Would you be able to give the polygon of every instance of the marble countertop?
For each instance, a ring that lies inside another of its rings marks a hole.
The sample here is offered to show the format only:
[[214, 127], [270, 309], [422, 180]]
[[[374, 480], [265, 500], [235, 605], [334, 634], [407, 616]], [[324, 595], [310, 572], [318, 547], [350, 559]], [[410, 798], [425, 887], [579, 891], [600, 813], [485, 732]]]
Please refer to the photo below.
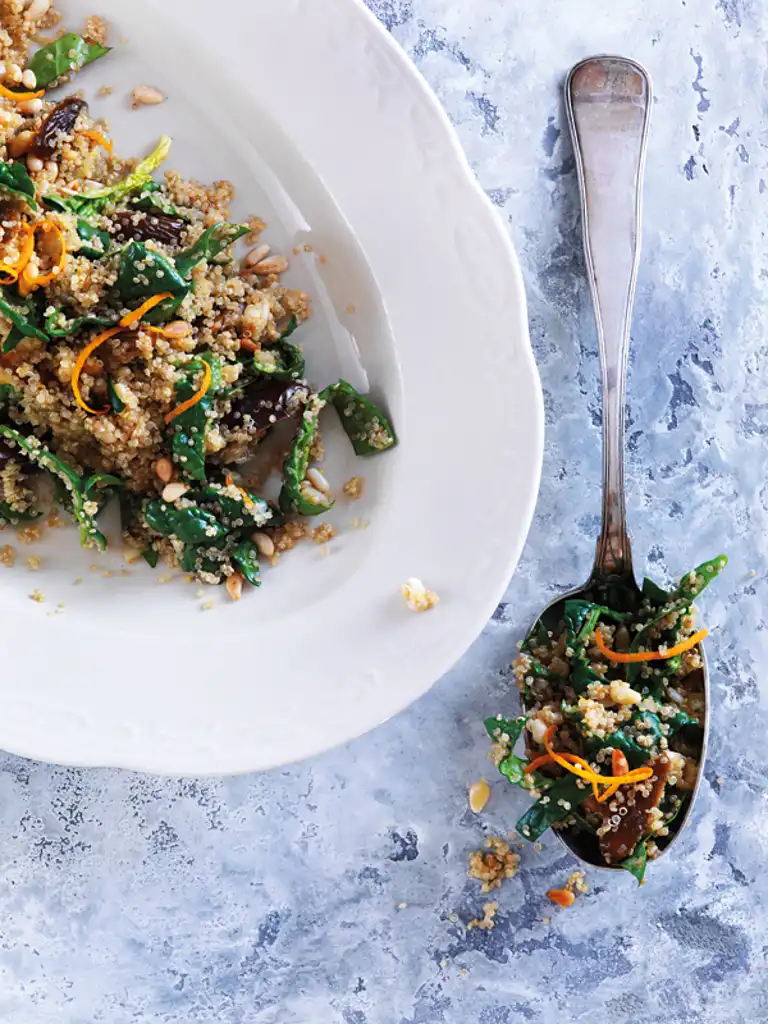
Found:
[[[548, 436], [541, 494], [527, 550], [505, 599], [470, 653], [424, 700], [370, 736], [296, 768], [223, 781], [165, 780], [112, 771], [58, 769], [7, 756], [1, 758], [0, 1018], [4, 1024], [177, 1024], [561, 1024], [605, 1018], [615, 1024], [719, 1024], [768, 1021], [768, 990], [765, 985], [768, 835], [764, 748], [768, 638], [763, 612], [768, 586], [768, 396], [765, 77], [766, 19], [758, 0], [537, 0], [533, 3], [486, 0], [368, 0], [372, 9], [407, 50], [446, 106], [479, 177], [519, 247], [527, 283], [534, 345], [545, 389]], [[594, 324], [584, 278], [574, 170], [560, 99], [562, 75], [577, 60], [599, 51], [623, 52], [648, 65], [657, 87], [647, 177], [644, 259], [640, 275], [629, 390], [629, 509], [636, 561], [663, 580], [724, 549], [732, 559], [726, 575], [701, 601], [709, 627], [714, 706], [712, 751], [695, 817], [673, 856], [652, 867], [642, 890], [630, 878], [591, 873], [589, 894], [568, 911], [554, 912], [543, 891], [567, 878], [573, 864], [554, 840], [524, 851], [520, 876], [504, 885], [494, 931], [465, 931], [484, 901], [466, 875], [466, 858], [488, 833], [510, 829], [527, 799], [494, 778], [492, 800], [479, 818], [466, 810], [466, 785], [484, 774], [493, 779], [481, 722], [486, 713], [513, 707], [507, 668], [516, 641], [535, 610], [562, 586], [579, 583], [588, 572], [598, 525], [600, 452]]]

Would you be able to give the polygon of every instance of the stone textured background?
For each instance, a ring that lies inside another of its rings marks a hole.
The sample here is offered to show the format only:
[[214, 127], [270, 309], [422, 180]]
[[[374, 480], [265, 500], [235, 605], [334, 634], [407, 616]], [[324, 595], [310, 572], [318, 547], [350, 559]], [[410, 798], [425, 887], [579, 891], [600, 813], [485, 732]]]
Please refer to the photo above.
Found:
[[[0, 1018], [4, 1024], [203, 1022], [207, 1024], [564, 1024], [605, 1018], [615, 1024], [719, 1024], [768, 1021], [766, 986], [768, 813], [764, 786], [768, 639], [763, 613], [768, 577], [766, 260], [766, 4], [756, 0], [507, 0], [368, 0], [432, 85], [456, 125], [477, 174], [505, 220], [522, 256], [529, 294], [534, 343], [546, 394], [548, 438], [539, 510], [521, 567], [494, 619], [463, 662], [413, 709], [359, 742], [294, 769], [224, 781], [162, 780], [117, 772], [55, 769], [6, 756], [0, 759]], [[483, 901], [465, 875], [466, 856], [488, 832], [511, 827], [527, 799], [495, 781], [487, 812], [478, 818], [466, 812], [465, 785], [489, 770], [480, 720], [489, 711], [513, 709], [505, 670], [516, 640], [538, 606], [587, 575], [598, 525], [600, 451], [594, 330], [583, 274], [573, 162], [559, 98], [562, 76], [575, 61], [600, 50], [625, 52], [650, 67], [657, 92], [647, 175], [645, 256], [640, 279], [630, 381], [629, 500], [637, 565], [664, 579], [723, 549], [732, 557], [728, 573], [701, 603], [712, 632], [714, 723], [711, 759], [693, 823], [672, 857], [653, 868], [642, 891], [631, 878], [591, 874], [591, 892], [570, 911], [553, 913], [542, 893], [569, 875], [573, 864], [551, 838], [540, 855], [527, 848], [520, 876], [504, 888], [494, 932], [464, 931]]]

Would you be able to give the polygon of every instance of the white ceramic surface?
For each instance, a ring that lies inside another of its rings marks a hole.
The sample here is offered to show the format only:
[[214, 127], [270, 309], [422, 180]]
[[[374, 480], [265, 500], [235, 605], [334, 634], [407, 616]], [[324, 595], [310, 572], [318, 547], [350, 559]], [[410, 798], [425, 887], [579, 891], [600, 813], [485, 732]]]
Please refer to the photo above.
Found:
[[[211, 590], [217, 606], [203, 615], [194, 587], [132, 565], [127, 576], [114, 523], [112, 551], [102, 558], [79, 550], [74, 530], [50, 532], [43, 548], [43, 570], [33, 577], [22, 564], [0, 575], [0, 604], [5, 642], [0, 691], [0, 747], [50, 761], [188, 774], [236, 772], [264, 768], [311, 755], [370, 730], [422, 694], [468, 647], [492, 612], [519, 558], [534, 508], [542, 454], [543, 412], [539, 382], [529, 345], [523, 285], [514, 251], [495, 213], [476, 184], [445, 116], [419, 75], [358, 0], [254, 0], [231, 3], [233, 28], [226, 38], [210, 38], [208, 0], [102, 1], [99, 6], [124, 42], [78, 78], [96, 113], [109, 117], [119, 152], [142, 153], [164, 131], [175, 137], [170, 166], [204, 179], [228, 177], [238, 186], [237, 216], [258, 211], [270, 224], [265, 239], [284, 252], [310, 244], [314, 252], [297, 257], [287, 281], [314, 293], [316, 315], [304, 335], [311, 378], [322, 385], [341, 374], [370, 387], [391, 411], [402, 445], [376, 460], [355, 460], [339, 430], [325, 428], [329, 474], [337, 484], [357, 472], [367, 478], [365, 501], [338, 504], [328, 518], [341, 530], [327, 557], [309, 543], [291, 553], [237, 606]], [[401, 581], [416, 574], [441, 594], [440, 608], [420, 616], [408, 611], [398, 592]], [[127, 96], [134, 85], [147, 82], [168, 93], [164, 105], [132, 113]], [[93, 4], [70, 0], [64, 9], [74, 26]], [[115, 89], [109, 101], [92, 99], [102, 83]], [[43, 605], [26, 599], [35, 585], [46, 594]], [[354, 515], [370, 522], [366, 530], [350, 528]]]

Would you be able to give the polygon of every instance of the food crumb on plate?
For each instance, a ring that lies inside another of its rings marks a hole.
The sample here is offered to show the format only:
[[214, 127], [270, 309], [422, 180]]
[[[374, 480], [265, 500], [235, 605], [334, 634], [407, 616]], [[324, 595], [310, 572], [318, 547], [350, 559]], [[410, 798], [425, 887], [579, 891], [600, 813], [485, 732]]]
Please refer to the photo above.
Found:
[[29, 596], [31, 600], [32, 600], [38, 603], [43, 603], [45, 600], [45, 596], [43, 592], [36, 588]]
[[481, 919], [476, 918], [468, 922], [467, 927], [468, 930], [475, 928], [483, 930], [492, 930], [494, 927], [494, 918], [498, 908], [498, 904], [494, 902], [488, 902], [483, 905], [484, 917]]
[[424, 612], [436, 606], [439, 602], [439, 596], [433, 591], [426, 588], [422, 581], [417, 578], [412, 577], [401, 586], [401, 593], [406, 602], [411, 610], [418, 612]]
[[337, 535], [337, 530], [331, 523], [324, 523], [312, 530], [311, 536], [315, 543], [319, 545], [325, 545]]
[[17, 536], [20, 542], [27, 545], [33, 544], [41, 539], [42, 531], [39, 526], [26, 526], [18, 531]]
[[469, 856], [468, 872], [469, 876], [482, 882], [481, 891], [484, 895], [501, 886], [505, 879], [514, 877], [518, 872], [521, 860], [520, 855], [512, 851], [508, 843], [500, 837], [492, 836], [485, 841], [489, 852], [475, 851]]
[[562, 907], [568, 907], [573, 905], [576, 898], [576, 894], [584, 894], [588, 892], [588, 888], [583, 872], [576, 871], [569, 878], [565, 885], [562, 889], [554, 889], [547, 891], [546, 895], [552, 902]]
[[364, 490], [364, 479], [359, 476], [355, 476], [346, 481], [343, 485], [342, 489], [345, 496], [350, 500], [357, 500], [361, 498]]
[[157, 88], [147, 85], [141, 85], [134, 88], [132, 92], [132, 107], [135, 111], [143, 106], [156, 105], [164, 102], [166, 98]]
[[27, 558], [27, 563], [29, 570], [35, 572], [39, 571], [42, 563], [41, 558], [37, 556], [31, 556]]

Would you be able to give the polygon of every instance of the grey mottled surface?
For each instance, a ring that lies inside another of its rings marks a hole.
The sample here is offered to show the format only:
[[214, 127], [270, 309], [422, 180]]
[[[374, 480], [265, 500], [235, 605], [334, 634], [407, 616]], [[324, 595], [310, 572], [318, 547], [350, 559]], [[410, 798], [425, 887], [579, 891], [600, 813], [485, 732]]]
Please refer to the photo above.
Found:
[[[618, 1024], [718, 1024], [768, 1021], [766, 891], [768, 812], [764, 787], [768, 637], [763, 616], [768, 580], [766, 253], [765, 4], [755, 0], [570, 0], [462, 0], [368, 0], [439, 94], [521, 253], [529, 292], [534, 342], [546, 393], [548, 439], [540, 504], [525, 556], [504, 603], [465, 660], [418, 705], [372, 735], [296, 769], [224, 782], [167, 781], [116, 772], [54, 769], [5, 756], [0, 763], [0, 1018], [4, 1024], [72, 1024], [199, 1021], [208, 1024], [560, 1024], [604, 1018]], [[650, 66], [657, 89], [647, 186], [645, 258], [640, 279], [630, 388], [629, 485], [636, 560], [663, 578], [725, 548], [733, 559], [726, 578], [702, 603], [714, 635], [711, 644], [715, 705], [712, 755], [695, 819], [673, 858], [654, 867], [641, 891], [630, 877], [592, 876], [590, 894], [571, 911], [552, 914], [542, 892], [567, 877], [572, 863], [551, 839], [541, 854], [526, 850], [520, 876], [504, 888], [495, 931], [467, 933], [462, 926], [483, 902], [465, 876], [466, 857], [488, 831], [509, 828], [527, 799], [495, 782], [492, 802], [479, 820], [465, 810], [465, 785], [488, 770], [480, 721], [483, 713], [510, 706], [505, 668], [515, 641], [539, 604], [586, 575], [598, 522], [599, 446], [594, 329], [582, 272], [573, 165], [559, 99], [560, 76], [576, 59], [601, 50], [624, 51]]]

